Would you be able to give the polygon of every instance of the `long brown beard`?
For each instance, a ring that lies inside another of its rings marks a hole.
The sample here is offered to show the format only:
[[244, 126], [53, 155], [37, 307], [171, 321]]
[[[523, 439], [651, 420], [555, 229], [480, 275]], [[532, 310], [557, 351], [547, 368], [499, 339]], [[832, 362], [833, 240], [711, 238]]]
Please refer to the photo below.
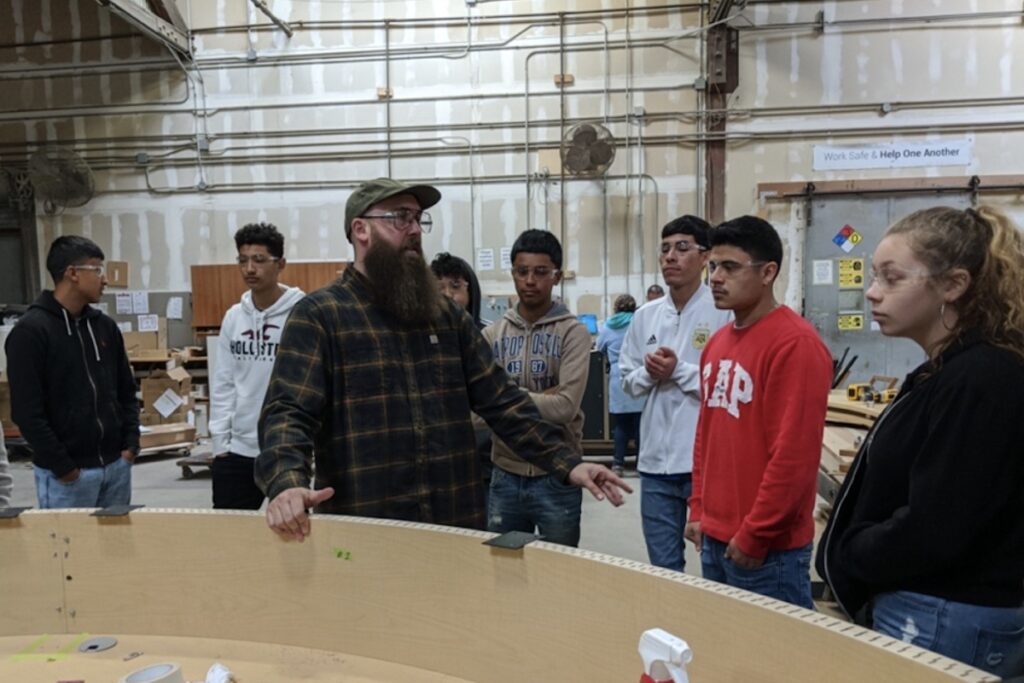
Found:
[[[411, 326], [423, 326], [433, 321], [440, 315], [442, 299], [437, 280], [422, 257], [418, 237], [408, 237], [399, 248], [394, 248], [382, 239], [375, 239], [365, 254], [364, 265], [368, 277], [372, 284], [375, 303], [405, 324]], [[409, 247], [416, 247], [416, 251], [410, 251]]]

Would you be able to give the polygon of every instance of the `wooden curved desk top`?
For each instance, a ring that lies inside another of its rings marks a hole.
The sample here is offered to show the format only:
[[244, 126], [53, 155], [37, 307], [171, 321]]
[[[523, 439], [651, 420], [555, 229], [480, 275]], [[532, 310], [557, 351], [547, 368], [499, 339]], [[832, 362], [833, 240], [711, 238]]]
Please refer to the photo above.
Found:
[[113, 634], [118, 643], [109, 650], [91, 654], [80, 653], [77, 646], [86, 639], [84, 634], [56, 636], [0, 636], [0, 680], [21, 683], [53, 683], [57, 681], [75, 681], [115, 683], [131, 673], [165, 662], [177, 663], [186, 681], [202, 681], [213, 662], [225, 664], [240, 683], [286, 683], [298, 680], [309, 683], [471, 683], [465, 680], [409, 666], [342, 653], [308, 648], [252, 642], [190, 637], [148, 636]]
[[[312, 536], [303, 544], [282, 542], [267, 529], [261, 514], [210, 511], [142, 509], [123, 517], [92, 517], [88, 511], [27, 511], [16, 519], [0, 520], [0, 637], [0, 681], [65, 681], [36, 660], [42, 677], [28, 678], [25, 658], [16, 656], [35, 641], [30, 634], [49, 634], [59, 646], [84, 633], [119, 637], [122, 651], [108, 661], [124, 676], [123, 653], [132, 647], [181, 664], [187, 677], [199, 680], [211, 662], [209, 638], [236, 642], [223, 662], [253, 682], [293, 680], [273, 662], [288, 662], [294, 648], [312, 648], [309, 663], [324, 666], [306, 680], [538, 682], [555, 681], [636, 681], [642, 669], [636, 647], [642, 631], [658, 626], [688, 641], [695, 657], [687, 669], [694, 683], [730, 681], [850, 681], [892, 680], [908, 683], [993, 681], [994, 677], [830, 617], [694, 578], [629, 561], [542, 543], [514, 552], [480, 545], [494, 534], [415, 524], [329, 516], [314, 517]], [[340, 652], [347, 662], [378, 660], [379, 669], [347, 669], [332, 658]], [[66, 661], [96, 666], [102, 654], [71, 654]], [[117, 680], [111, 671], [87, 680]]]

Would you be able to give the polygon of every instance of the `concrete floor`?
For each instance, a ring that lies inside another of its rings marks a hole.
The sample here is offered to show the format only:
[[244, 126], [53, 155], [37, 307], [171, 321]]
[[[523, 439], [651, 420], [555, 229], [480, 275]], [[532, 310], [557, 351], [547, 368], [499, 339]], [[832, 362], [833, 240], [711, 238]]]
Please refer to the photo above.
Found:
[[[640, 480], [633, 471], [627, 470], [627, 480], [635, 490], [622, 507], [615, 508], [606, 502], [597, 502], [585, 491], [582, 516], [581, 548], [631, 560], [647, 562], [647, 555], [641, 529], [639, 489]], [[175, 463], [181, 456], [174, 454], [143, 456], [133, 470], [133, 503], [153, 507], [196, 508], [212, 508], [210, 475], [208, 468], [198, 468], [194, 479], [183, 479], [181, 468]], [[11, 506], [33, 506], [37, 504], [32, 467], [27, 460], [15, 458], [11, 463], [14, 485]], [[687, 543], [687, 573], [700, 574], [699, 558], [691, 545]]]

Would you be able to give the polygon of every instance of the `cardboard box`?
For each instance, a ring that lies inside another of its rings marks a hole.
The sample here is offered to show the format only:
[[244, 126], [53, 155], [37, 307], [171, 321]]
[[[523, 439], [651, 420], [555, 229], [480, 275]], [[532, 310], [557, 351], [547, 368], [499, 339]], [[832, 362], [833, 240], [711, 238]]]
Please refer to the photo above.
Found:
[[186, 423], [149, 426], [140, 431], [140, 449], [144, 449], [179, 444], [190, 444], [194, 442], [196, 429]]
[[159, 414], [147, 412], [143, 410], [140, 414], [140, 425], [145, 426], [153, 426], [162, 424], [162, 418]]
[[185, 422], [191, 409], [190, 393], [191, 389], [191, 376], [183, 367], [175, 367], [169, 370], [157, 370], [141, 381], [144, 413], [161, 416], [161, 423]]
[[157, 331], [139, 332], [141, 331], [122, 332], [127, 355], [131, 360], [150, 361], [156, 361], [167, 360], [172, 355], [167, 346], [167, 322], [165, 318], [160, 318]]
[[126, 350], [130, 357], [134, 351], [147, 350], [151, 350], [159, 348], [158, 343], [158, 332], [154, 331], [148, 332], [142, 332], [135, 331], [131, 332], [123, 332], [122, 334]]

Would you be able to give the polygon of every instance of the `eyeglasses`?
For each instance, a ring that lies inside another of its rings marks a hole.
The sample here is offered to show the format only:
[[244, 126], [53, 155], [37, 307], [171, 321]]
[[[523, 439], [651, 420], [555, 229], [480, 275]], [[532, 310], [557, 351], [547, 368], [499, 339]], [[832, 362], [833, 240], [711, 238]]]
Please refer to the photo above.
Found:
[[903, 270], [898, 268], [886, 267], [879, 271], [872, 269], [869, 287], [877, 284], [880, 289], [886, 292], [890, 292], [910, 284], [914, 281], [931, 277], [931, 273], [923, 270]]
[[674, 250], [677, 253], [684, 254], [690, 251], [702, 252], [707, 250], [706, 247], [685, 241], [682, 240], [674, 242], [663, 242], [660, 246], [660, 252], [662, 256], [667, 255]]
[[69, 267], [79, 270], [85, 270], [92, 271], [96, 273], [97, 277], [102, 278], [105, 274], [105, 265], [74, 265]]
[[468, 284], [465, 280], [457, 279], [451, 279], [441, 278], [439, 281], [442, 290], [461, 291], [467, 288]]
[[429, 233], [432, 228], [432, 220], [429, 212], [407, 209], [398, 209], [381, 214], [363, 215], [359, 218], [366, 218], [381, 219], [390, 221], [395, 229], [404, 232], [410, 231], [414, 223], [418, 224], [423, 233]]
[[709, 261], [707, 265], [709, 273], [714, 273], [720, 269], [723, 275], [727, 277], [733, 276], [743, 269], [759, 267], [764, 265], [768, 262], [762, 261], [752, 261], [744, 263], [728, 260], [719, 262], [713, 261]]
[[529, 278], [531, 271], [536, 279], [541, 280], [556, 276], [560, 271], [557, 269], [553, 269], [543, 266], [535, 267], [525, 266], [521, 266], [510, 269], [514, 278], [520, 280], [525, 280]]
[[269, 263], [280, 261], [279, 257], [270, 256], [263, 254], [254, 254], [256, 255], [248, 256], [241, 255], [236, 258], [237, 264], [241, 267], [246, 267], [250, 262], [257, 266], [263, 266]]

